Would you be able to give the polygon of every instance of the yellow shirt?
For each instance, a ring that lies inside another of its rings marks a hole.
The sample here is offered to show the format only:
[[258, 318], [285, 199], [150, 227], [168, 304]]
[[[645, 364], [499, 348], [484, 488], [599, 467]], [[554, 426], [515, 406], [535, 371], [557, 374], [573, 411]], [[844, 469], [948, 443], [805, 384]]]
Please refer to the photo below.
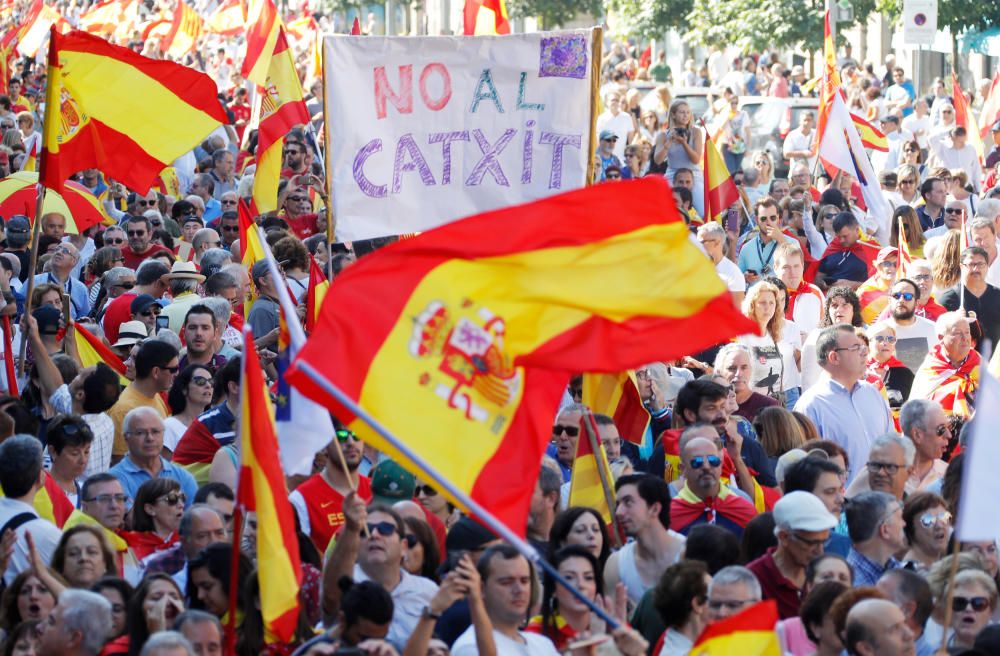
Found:
[[165, 419], [170, 413], [166, 404], [160, 396], [148, 397], [138, 391], [133, 383], [124, 389], [115, 405], [107, 412], [114, 424], [115, 434], [112, 452], [113, 456], [123, 456], [129, 451], [123, 435], [123, 421], [128, 412], [135, 408], [145, 406], [152, 407]]

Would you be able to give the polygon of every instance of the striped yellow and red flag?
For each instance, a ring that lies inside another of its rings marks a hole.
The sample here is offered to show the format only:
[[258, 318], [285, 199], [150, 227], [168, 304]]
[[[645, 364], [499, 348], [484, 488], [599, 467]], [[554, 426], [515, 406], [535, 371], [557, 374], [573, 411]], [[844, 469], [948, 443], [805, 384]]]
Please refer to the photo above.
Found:
[[257, 526], [256, 550], [260, 592], [260, 608], [266, 630], [282, 642], [290, 642], [294, 636], [300, 609], [299, 593], [302, 580], [302, 573], [293, 513], [282, 468], [274, 420], [275, 412], [266, 389], [265, 380], [250, 331], [246, 328], [241, 368], [240, 470], [237, 491], [237, 503], [244, 512], [256, 512]]
[[906, 278], [912, 261], [906, 236], [904, 222], [901, 218], [898, 222], [898, 232], [897, 236], [898, 244], [898, 255], [897, 259], [898, 265], [898, 278]]
[[330, 284], [317, 262], [310, 256], [310, 273], [308, 287], [306, 293], [306, 307], [307, 305], [305, 327], [306, 331], [311, 333], [314, 329], [319, 316], [323, 301], [325, 297]]
[[992, 126], [996, 124], [1000, 119], [1000, 70], [998, 70], [993, 77], [991, 85], [980, 112], [979, 121], [979, 128], [981, 140], [985, 141], [992, 130]]
[[114, 33], [125, 18], [124, 12], [125, 8], [121, 0], [104, 0], [93, 5], [79, 17], [79, 29], [92, 34], [106, 36]]
[[782, 656], [779, 638], [774, 630], [779, 619], [776, 602], [767, 600], [755, 604], [737, 614], [709, 625], [698, 638], [690, 652], [694, 656]]
[[596, 424], [592, 422], [591, 415], [581, 417], [580, 433], [577, 442], [577, 450], [573, 465], [568, 502], [570, 506], [580, 506], [594, 508], [609, 525], [612, 521], [612, 509], [609, 505], [606, 491], [602, 482], [602, 476], [613, 491], [613, 479], [605, 451], [598, 438], [598, 452], [594, 453], [585, 422], [591, 422], [591, 430], [596, 431]]
[[720, 220], [729, 207], [740, 200], [739, 192], [719, 150], [711, 136], [706, 133], [703, 154], [705, 214], [705, 222]]
[[82, 325], [74, 322], [73, 331], [75, 344], [80, 363], [83, 368], [100, 364], [105, 364], [117, 373], [125, 385], [129, 382], [125, 377], [126, 367], [122, 360], [99, 338], [93, 334]]
[[863, 145], [868, 148], [884, 152], [888, 152], [888, 140], [883, 132], [882, 132], [871, 123], [858, 115], [851, 113], [851, 118], [854, 124], [857, 129]]
[[34, 58], [44, 42], [51, 29], [55, 30], [60, 33], [67, 33], [73, 28], [68, 21], [55, 9], [48, 5], [42, 5], [29, 24], [27, 22], [20, 35], [17, 48], [22, 56]]
[[240, 199], [238, 207], [240, 248], [241, 252], [241, 263], [249, 269], [259, 260], [263, 260], [265, 256], [257, 233], [250, 209], [244, 200]]
[[952, 75], [952, 94], [955, 111], [955, 124], [966, 129], [967, 135], [967, 142], [975, 148], [981, 163], [985, 155], [984, 146], [975, 117], [953, 70]]
[[464, 35], [503, 35], [511, 32], [505, 0], [465, 0], [463, 12]]
[[106, 175], [141, 193], [147, 192], [162, 170], [199, 143], [214, 130], [228, 121], [219, 101], [215, 82], [206, 75], [175, 63], [150, 59], [123, 47], [113, 45], [96, 36], [77, 31], [62, 35], [53, 30], [49, 50], [47, 105], [44, 130], [44, 147], [41, 160], [41, 181], [47, 188], [59, 190], [70, 175], [87, 168], [98, 168]]
[[213, 13], [204, 24], [204, 32], [226, 36], [238, 36], [243, 34], [247, 21], [247, 7], [244, 0], [225, 0]]
[[241, 75], [245, 78], [258, 85], [266, 85], [270, 67], [270, 60], [276, 48], [281, 21], [273, 0], [251, 0], [248, 10], [246, 32], [246, 54], [241, 70]]
[[[755, 324], [739, 313], [710, 261], [691, 243], [689, 230], [678, 214], [667, 181], [658, 176], [613, 185], [597, 185], [457, 221], [380, 249], [345, 270], [328, 290], [318, 326], [296, 360], [289, 378], [292, 384], [328, 408], [366, 441], [424, 479], [447, 478], [463, 496], [446, 493], [451, 501], [468, 512], [470, 497], [523, 536], [535, 475], [551, 434], [551, 421], [572, 371], [615, 372], [692, 353], [740, 334], [758, 331]], [[334, 383], [425, 459], [426, 469], [405, 456], [309, 378], [302, 363]], [[612, 223], [588, 220], [607, 213], [621, 218]]]
[[635, 370], [625, 372], [604, 374], [596, 373], [587, 373], [583, 374], [582, 403], [590, 408], [593, 412], [606, 415], [612, 418], [622, 438], [637, 445], [641, 445], [650, 421], [650, 416], [643, 404], [638, 389]]
[[842, 92], [842, 83], [836, 64], [836, 48], [833, 42], [830, 24], [830, 12], [826, 11], [824, 18], [824, 59], [822, 77], [819, 92], [819, 106], [817, 122], [817, 133], [816, 142], [821, 143], [829, 113], [830, 104], [834, 95]]
[[262, 87], [258, 87], [258, 100], [260, 107], [260, 121], [258, 130], [257, 165], [253, 185], [253, 199], [254, 209], [257, 214], [264, 214], [278, 209], [278, 190], [282, 165], [282, 150], [286, 135], [292, 128], [309, 122], [310, 118], [291, 49], [288, 44], [283, 28], [280, 27], [266, 82]]
[[175, 59], [180, 59], [194, 51], [197, 45], [197, 41], [203, 30], [204, 21], [195, 9], [182, 0], [178, 0], [177, 7], [174, 12], [170, 30], [164, 39], [166, 55]]

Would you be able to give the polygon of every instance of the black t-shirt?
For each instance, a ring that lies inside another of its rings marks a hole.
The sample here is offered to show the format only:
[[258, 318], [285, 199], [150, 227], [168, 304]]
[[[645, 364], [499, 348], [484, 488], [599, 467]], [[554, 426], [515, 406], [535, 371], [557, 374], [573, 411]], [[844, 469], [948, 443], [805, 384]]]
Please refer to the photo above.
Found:
[[[982, 330], [984, 339], [980, 340], [978, 350], [982, 351], [986, 339], [995, 345], [1000, 343], [1000, 303], [1000, 288], [987, 284], [986, 289], [982, 295], [977, 297], [965, 288], [965, 309], [976, 313], [977, 320]], [[960, 285], [956, 286], [942, 293], [939, 303], [949, 311], [958, 310], [960, 303]]]

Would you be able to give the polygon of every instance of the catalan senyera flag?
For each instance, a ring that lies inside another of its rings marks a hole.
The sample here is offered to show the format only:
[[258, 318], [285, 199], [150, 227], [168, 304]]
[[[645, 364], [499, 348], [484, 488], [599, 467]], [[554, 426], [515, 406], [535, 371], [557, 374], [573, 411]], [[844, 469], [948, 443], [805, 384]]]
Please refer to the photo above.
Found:
[[986, 141], [992, 130], [992, 126], [998, 121], [1000, 121], [1000, 70], [998, 70], [993, 77], [991, 86], [980, 112], [979, 121], [979, 128], [981, 140]]
[[175, 63], [143, 57], [126, 48], [113, 45], [99, 37], [78, 31], [62, 35], [52, 30], [49, 53], [47, 102], [40, 180], [47, 188], [59, 190], [66, 179], [76, 172], [88, 168], [98, 168], [106, 175], [141, 193], [146, 193], [161, 171], [228, 120], [218, 99], [215, 82], [206, 75]]
[[884, 152], [888, 152], [888, 140], [883, 132], [878, 129], [871, 123], [856, 114], [851, 113], [851, 118], [854, 124], [857, 129], [863, 145], [868, 148]]
[[755, 604], [737, 614], [709, 625], [701, 634], [690, 651], [691, 656], [781, 656], [782, 652], [779, 639], [775, 631], [775, 627], [779, 619], [776, 602], [767, 600]]
[[613, 373], [587, 373], [583, 374], [582, 403], [590, 408], [594, 413], [603, 414], [612, 418], [622, 438], [637, 445], [641, 445], [650, 421], [650, 416], [643, 404], [639, 393], [635, 370], [625, 372]]
[[106, 36], [114, 33], [124, 19], [124, 11], [125, 7], [122, 0], [103, 0], [92, 6], [79, 16], [79, 29], [92, 34]]
[[279, 16], [273, 0], [250, 0], [247, 16], [246, 29], [246, 55], [241, 70], [241, 76], [260, 86], [266, 86], [269, 73], [271, 56], [275, 49], [281, 24], [281, 20]]
[[[618, 372], [650, 362], [668, 360], [758, 328], [738, 312], [712, 264], [692, 243], [664, 178], [648, 177], [612, 185], [599, 185], [473, 216], [398, 242], [369, 255], [345, 270], [329, 288], [318, 325], [296, 360], [288, 377], [292, 384], [328, 408], [366, 441], [424, 479], [447, 478], [461, 494], [445, 493], [452, 502], [468, 512], [470, 497], [523, 536], [535, 474], [551, 433], [551, 422], [572, 371]], [[302, 370], [305, 364], [340, 388], [427, 460], [424, 470], [328, 394]], [[586, 219], [607, 212], [622, 218], [612, 223]], [[350, 315], [335, 308], [352, 307]]]
[[126, 367], [122, 360], [99, 338], [93, 334], [82, 325], [74, 322], [73, 330], [77, 352], [79, 356], [82, 368], [93, 366], [100, 363], [106, 364], [118, 374], [123, 383], [127, 385], [130, 381], [125, 377]]
[[[605, 451], [598, 438], [598, 448], [595, 452], [588, 436], [586, 422], [592, 422], [590, 414], [581, 418], [580, 432], [577, 442], [577, 450], [573, 465], [569, 496], [569, 506], [584, 506], [597, 510], [605, 521], [610, 524], [612, 520], [612, 510], [608, 502], [608, 497], [602, 482], [602, 473], [605, 481], [613, 488], [614, 481]], [[596, 424], [591, 423], [591, 430], [596, 431]]]
[[306, 292], [306, 315], [305, 330], [310, 333], [314, 330], [319, 317], [322, 304], [330, 284], [320, 267], [314, 258], [310, 257], [310, 273], [308, 286]]
[[238, 36], [242, 34], [247, 22], [247, 7], [244, 0], [225, 0], [205, 22], [204, 27], [204, 32], [226, 36]]
[[704, 181], [705, 215], [705, 222], [720, 220], [729, 207], [740, 200], [739, 192], [730, 174], [723, 158], [717, 146], [711, 136], [706, 134], [703, 157]]
[[266, 84], [258, 89], [257, 101], [260, 105], [260, 122], [258, 130], [257, 165], [253, 185], [253, 202], [256, 214], [264, 214], [278, 209], [278, 189], [282, 164], [282, 151], [285, 138], [292, 127], [310, 122], [310, 117], [305, 102], [301, 84], [295, 66], [294, 58], [283, 29], [279, 26], [278, 37], [273, 55], [270, 59], [270, 68]]
[[830, 24], [830, 12], [826, 11], [824, 17], [824, 59], [821, 84], [819, 90], [819, 108], [817, 122], [817, 142], [821, 141], [824, 133], [828, 115], [830, 103], [834, 95], [842, 93], [842, 83], [836, 63], [836, 49], [833, 41]]
[[952, 94], [955, 111], [955, 125], [966, 128], [968, 143], [975, 148], [981, 163], [985, 155], [984, 146], [975, 117], [953, 70], [952, 75]]
[[505, 0], [465, 0], [463, 11], [464, 35], [501, 35], [511, 33]]
[[248, 327], [244, 333], [244, 353], [241, 364], [240, 466], [237, 490], [237, 503], [247, 512], [257, 512], [257, 562], [260, 590], [260, 607], [266, 629], [284, 643], [293, 639], [300, 609], [299, 593], [302, 579], [302, 574], [292, 506], [289, 501], [274, 422], [274, 410], [266, 390], [265, 380], [251, 334]]
[[165, 52], [168, 56], [176, 59], [180, 59], [192, 52], [197, 47], [197, 41], [203, 30], [204, 21], [195, 9], [182, 0], [177, 0], [177, 6], [174, 12], [170, 29], [163, 41], [167, 44]]

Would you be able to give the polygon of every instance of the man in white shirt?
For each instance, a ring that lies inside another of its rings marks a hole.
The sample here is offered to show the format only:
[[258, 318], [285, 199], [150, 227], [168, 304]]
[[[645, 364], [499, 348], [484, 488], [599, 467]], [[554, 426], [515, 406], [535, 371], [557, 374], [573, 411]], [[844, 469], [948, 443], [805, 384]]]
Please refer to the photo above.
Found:
[[0, 446], [0, 485], [6, 495], [0, 499], [0, 536], [8, 529], [14, 530], [17, 537], [4, 577], [5, 584], [9, 586], [18, 574], [31, 568], [28, 546], [25, 534], [30, 532], [43, 562], [49, 563], [63, 533], [52, 523], [39, 517], [33, 505], [37, 493], [43, 488], [46, 474], [43, 468], [43, 450], [41, 442], [32, 435], [21, 434], [6, 439]]
[[624, 161], [624, 154], [625, 146], [630, 142], [635, 129], [631, 114], [621, 111], [622, 97], [617, 90], [607, 92], [605, 99], [606, 111], [599, 115], [596, 121], [596, 129], [598, 133], [606, 129], [614, 132], [618, 138], [614, 146], [613, 154], [618, 157], [620, 161]]
[[697, 238], [715, 265], [718, 274], [725, 283], [733, 298], [734, 304], [739, 306], [744, 298], [746, 287], [745, 277], [737, 265], [725, 255], [727, 236], [726, 232], [718, 222], [712, 221], [699, 226], [697, 233]]
[[944, 134], [933, 135], [929, 140], [930, 156], [928, 160], [928, 166], [943, 166], [950, 169], [961, 169], [968, 172], [970, 182], [977, 193], [981, 189], [982, 177], [982, 168], [979, 162], [979, 157], [974, 147], [967, 143], [967, 132], [965, 127], [956, 125], [949, 131], [950, 139]]
[[917, 283], [905, 277], [895, 282], [890, 290], [889, 301], [890, 318], [888, 322], [894, 327], [896, 334], [896, 357], [915, 373], [930, 349], [938, 341], [934, 322], [915, 314], [920, 294], [920, 289]]
[[[477, 566], [480, 575], [485, 607], [493, 628], [492, 634], [497, 654], [529, 656], [555, 656], [559, 653], [547, 637], [518, 630], [526, 618], [531, 606], [532, 591], [535, 579], [534, 571], [527, 559], [512, 546], [505, 544], [499, 544], [487, 549], [479, 559]], [[460, 635], [453, 645], [450, 653], [454, 656], [475, 656], [479, 654], [476, 638], [476, 632], [474, 624]]]
[[932, 128], [932, 122], [930, 117], [926, 100], [921, 97], [914, 102], [914, 113], [904, 118], [901, 123], [902, 129], [912, 134], [922, 150], [926, 150], [928, 146], [928, 137]]
[[805, 164], [811, 171], [815, 160], [816, 148], [816, 135], [813, 131], [815, 120], [814, 112], [803, 112], [800, 117], [800, 123], [798, 127], [788, 133], [783, 145], [783, 156], [789, 160], [792, 168], [797, 164]]
[[816, 286], [803, 280], [804, 265], [804, 256], [798, 244], [789, 242], [780, 245], [774, 254], [775, 274], [780, 277], [788, 291], [788, 308], [785, 318], [793, 321], [805, 335], [821, 325], [825, 298], [821, 290]]
[[881, 117], [881, 127], [886, 137], [888, 144], [888, 151], [873, 150], [870, 157], [873, 170], [877, 173], [886, 170], [895, 170], [900, 162], [903, 143], [912, 139], [912, 135], [900, 130], [900, 120], [898, 116], [891, 114]]

